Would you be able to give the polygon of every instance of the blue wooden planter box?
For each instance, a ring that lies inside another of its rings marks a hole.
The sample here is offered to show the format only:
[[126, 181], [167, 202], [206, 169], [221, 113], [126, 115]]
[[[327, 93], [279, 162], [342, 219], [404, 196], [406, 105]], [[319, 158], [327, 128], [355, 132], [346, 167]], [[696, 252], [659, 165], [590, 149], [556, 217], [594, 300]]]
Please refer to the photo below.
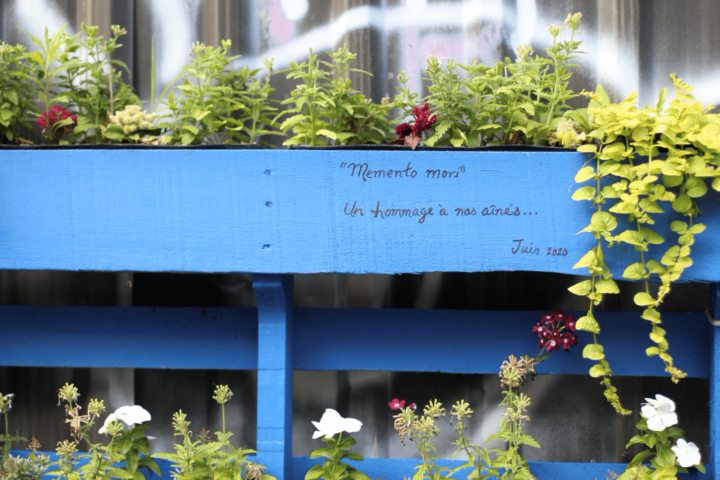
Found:
[[[574, 175], [588, 157], [574, 152], [371, 149], [349, 150], [295, 149], [4, 149], [0, 150], [0, 269], [208, 272], [252, 272], [259, 307], [210, 309], [117, 307], [1, 307], [0, 365], [41, 366], [258, 369], [258, 460], [280, 478], [302, 478], [312, 461], [291, 455], [292, 369], [354, 369], [494, 373], [506, 354], [533, 350], [535, 343], [529, 336], [507, 333], [526, 328], [527, 313], [518, 312], [306, 309], [293, 307], [292, 274], [333, 272], [348, 273], [464, 272], [515, 270], [586, 274], [571, 267], [595, 242], [591, 234], [574, 234], [589, 224], [589, 204], [571, 200]], [[720, 359], [718, 329], [711, 326], [704, 314], [664, 314], [664, 320], [673, 333], [673, 354], [690, 376], [715, 378]], [[620, 359], [620, 352], [646, 339], [648, 327], [634, 313], [602, 314], [604, 344], [616, 375], [664, 375], [659, 360], [647, 358], [639, 347]], [[720, 318], [720, 300], [714, 283], [720, 280], [720, 203], [709, 198], [701, 206], [707, 231], [698, 236], [692, 252], [697, 263], [683, 273], [683, 280], [713, 282], [710, 314]], [[399, 332], [418, 332], [408, 342], [422, 343], [422, 325], [456, 324], [478, 336], [443, 338], [443, 329], [432, 339], [444, 346], [419, 361], [395, 355], [386, 343]], [[609, 469], [622, 471], [619, 464], [531, 462], [534, 474], [547, 479], [603, 478]], [[361, 468], [372, 477], [398, 478], [411, 473], [414, 460], [371, 458]], [[719, 466], [718, 435], [720, 384], [711, 381], [710, 479]], [[585, 373], [589, 366], [578, 351], [543, 363], [539, 373]], [[92, 330], [93, 340], [83, 352], [67, 353], [62, 344], [62, 334], [75, 336]], [[617, 244], [611, 267], [619, 279], [623, 265], [636, 261], [634, 248]], [[135, 325], [144, 328], [146, 339], [121, 334]], [[337, 335], [355, 338], [353, 344], [336, 345]], [[215, 355], [187, 356], [187, 351], [213, 351]], [[38, 326], [28, 333], [28, 322]]]

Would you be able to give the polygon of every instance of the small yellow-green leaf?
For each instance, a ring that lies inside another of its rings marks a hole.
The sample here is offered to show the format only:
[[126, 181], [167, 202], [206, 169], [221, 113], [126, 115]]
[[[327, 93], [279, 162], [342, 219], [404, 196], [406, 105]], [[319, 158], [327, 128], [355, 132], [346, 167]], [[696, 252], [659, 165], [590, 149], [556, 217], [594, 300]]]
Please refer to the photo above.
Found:
[[703, 232], [706, 228], [706, 226], [705, 225], [701, 223], [697, 223], [690, 227], [690, 229], [689, 229], [691, 233], [695, 234]]
[[569, 291], [577, 295], [582, 296], [587, 295], [590, 291], [592, 287], [592, 283], [591, 280], [585, 280], [578, 283], [568, 288]]
[[641, 262], [635, 262], [626, 268], [623, 273], [623, 277], [632, 280], [639, 280], [645, 277], [646, 272], [645, 268]]
[[648, 347], [646, 350], [646, 355], [650, 357], [655, 356], [653, 355], [658, 355], [660, 352], [657, 346], [651, 346], [653, 347]]
[[651, 295], [646, 292], [638, 292], [634, 297], [634, 301], [636, 305], [641, 306], [646, 306], [655, 304], [655, 299]]
[[582, 200], [590, 200], [594, 197], [596, 192], [596, 188], [592, 186], [585, 186], [576, 190], [572, 195], [572, 199], [577, 201]]
[[588, 344], [584, 347], [583, 352], [583, 357], [594, 360], [600, 360], [605, 357], [604, 352], [603, 346], [599, 344]]
[[635, 230], [625, 230], [619, 234], [616, 238], [621, 241], [634, 245], [639, 245], [643, 244], [644, 240], [643, 235], [639, 232]]
[[702, 197], [707, 191], [707, 186], [704, 180], [693, 176], [688, 178], [685, 182], [686, 189], [686, 193], [689, 197], [694, 198]]
[[584, 316], [577, 320], [576, 325], [576, 329], [579, 330], [586, 331], [594, 333], [599, 333], [600, 329], [599, 325], [593, 317], [589, 316]]
[[672, 208], [676, 211], [680, 213], [686, 213], [691, 209], [692, 205], [692, 201], [688, 195], [681, 195], [672, 202]]
[[586, 144], [578, 147], [577, 150], [579, 152], [596, 153], [597, 151], [597, 146], [593, 144]]
[[615, 217], [608, 212], [602, 211], [597, 211], [592, 215], [591, 220], [591, 224], [596, 230], [594, 231], [610, 231], [614, 230], [617, 226], [617, 221]]
[[641, 314], [641, 318], [648, 320], [652, 322], [658, 321], [660, 319], [660, 315], [658, 311], [656, 309], [649, 307], [644, 310], [642, 316]]
[[600, 377], [606, 375], [608, 369], [599, 364], [595, 364], [590, 368], [589, 373], [592, 377]]
[[577, 172], [574, 178], [575, 182], [580, 183], [584, 182], [593, 177], [595, 171], [592, 166], [585, 166]]
[[598, 293], [616, 294], [619, 293], [619, 289], [616, 283], [611, 279], [598, 278], [595, 283], [595, 288]]
[[648, 243], [655, 244], [662, 244], [664, 240], [662, 236], [653, 230], [648, 227], [643, 226], [640, 230], [645, 239]]
[[671, 230], [679, 234], [682, 234], [686, 232], [688, 228], [688, 224], [685, 222], [678, 220], [672, 221], [670, 226]]
[[658, 261], [654, 259], [650, 259], [646, 264], [646, 267], [650, 273], [654, 273], [660, 275], [665, 274], [666, 270]]
[[715, 178], [712, 183], [712, 188], [716, 190], [716, 191], [720, 191], [720, 177], [716, 178]]
[[593, 248], [584, 254], [579, 261], [575, 263], [572, 268], [580, 268], [588, 266], [592, 264], [595, 259], [596, 255], [594, 246]]

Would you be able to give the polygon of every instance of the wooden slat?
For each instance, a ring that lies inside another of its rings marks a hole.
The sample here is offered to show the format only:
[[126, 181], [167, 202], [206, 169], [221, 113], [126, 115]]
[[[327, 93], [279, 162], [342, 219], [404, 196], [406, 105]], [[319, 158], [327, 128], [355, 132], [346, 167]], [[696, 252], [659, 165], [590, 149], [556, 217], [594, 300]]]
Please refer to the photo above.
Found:
[[[583, 480], [604, 479], [610, 470], [619, 473], [624, 471], [625, 465], [618, 463], [588, 462], [553, 462], [529, 461], [531, 472], [538, 478], [550, 480]], [[362, 462], [347, 461], [347, 463], [357, 467], [371, 478], [381, 478], [387, 480], [400, 480], [411, 477], [415, 472], [414, 467], [422, 461], [418, 458], [365, 458]], [[294, 457], [294, 479], [303, 479], [305, 474], [310, 467], [318, 463], [318, 459], [311, 459], [307, 457]], [[694, 470], [693, 474], [683, 475], [683, 479], [704, 479], [708, 476]], [[454, 467], [463, 464], [458, 460], [440, 460], [438, 464]], [[464, 478], [469, 473], [469, 469], [458, 473], [455, 478]]]
[[0, 306], [0, 365], [11, 366], [175, 368], [200, 369], [224, 368], [229, 369], [257, 369], [257, 313], [255, 309], [229, 308], [164, 308], [136, 307]]
[[[257, 310], [248, 308], [69, 307], [65, 306], [43, 307], [1, 306], [0, 365], [41, 366], [248, 369], [257, 369], [258, 340]], [[293, 356], [295, 369], [316, 370], [354, 370], [436, 371], [458, 373], [495, 373], [507, 354], [533, 354], [539, 348], [530, 327], [538, 320], [538, 312], [512, 312], [396, 309], [339, 309], [295, 308]], [[601, 312], [597, 314], [603, 330], [599, 336], [614, 372], [619, 375], [665, 375], [659, 359], [646, 357], [643, 349], [652, 343], [648, 338], [649, 324], [633, 312]], [[678, 365], [694, 377], [709, 377], [710, 326], [704, 313], [665, 313], [663, 318], [671, 343], [670, 351]], [[558, 351], [539, 367], [539, 373], [586, 374], [591, 362], [581, 358], [580, 347], [573, 347], [569, 353]], [[401, 353], [410, 346], [425, 353], [420, 356]], [[581, 344], [589, 340], [589, 334], [579, 331]], [[83, 349], [67, 348], [82, 343]]]
[[[595, 243], [591, 234], [574, 234], [587, 225], [592, 212], [588, 203], [571, 201], [574, 174], [588, 158], [585, 154], [566, 152], [519, 152], [343, 150], [246, 150], [174, 149], [22, 150], [3, 150], [0, 165], [0, 268], [80, 270], [291, 273], [343, 272], [348, 273], [397, 273], [401, 272], [522, 270], [573, 273], [572, 264]], [[720, 281], [720, 228], [718, 203], [708, 197], [700, 200], [707, 231], [697, 236], [693, 250], [695, 264], [682, 275], [684, 280]], [[616, 245], [608, 257], [618, 279], [624, 266], [640, 258], [631, 245]], [[412, 214], [431, 208], [434, 213], [423, 218]], [[675, 238], [671, 231], [659, 230], [671, 240]], [[469, 209], [459, 217], [455, 209]], [[532, 247], [529, 253], [522, 254], [522, 247]]]
[[[310, 309], [300, 308], [296, 310], [295, 368], [312, 370], [355, 369], [409, 371], [434, 371], [460, 373], [496, 373], [506, 355], [534, 354], [538, 351], [537, 338], [531, 331], [531, 326], [539, 320], [538, 312], [466, 311], [418, 309]], [[596, 316], [603, 330], [597, 339], [605, 346], [605, 353], [616, 375], [665, 375], [662, 360], [645, 356], [645, 347], [653, 345], [648, 336], [650, 324], [639, 317], [639, 312], [598, 312]], [[693, 377], [708, 377], [709, 340], [710, 326], [704, 313], [663, 313], [663, 327], [667, 329], [671, 352], [677, 365]], [[571, 348], [569, 353], [559, 350], [539, 366], [538, 373], [585, 374], [593, 363], [582, 358], [581, 349], [592, 337], [588, 332], [580, 332], [580, 345]], [[578, 318], [583, 312], [570, 312]], [[410, 350], [423, 354], [409, 355]]]

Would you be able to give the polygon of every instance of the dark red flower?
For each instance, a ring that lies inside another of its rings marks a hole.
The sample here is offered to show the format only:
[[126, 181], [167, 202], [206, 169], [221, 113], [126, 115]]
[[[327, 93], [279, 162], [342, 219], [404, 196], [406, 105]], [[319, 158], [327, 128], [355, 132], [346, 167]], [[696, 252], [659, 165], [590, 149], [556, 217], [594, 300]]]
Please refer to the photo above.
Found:
[[411, 125], [406, 122], [399, 124], [395, 129], [396, 133], [399, 137], [399, 138], [403, 139], [408, 135], [412, 134], [412, 129]]
[[417, 404], [415, 403], [411, 403], [408, 408], [410, 408], [414, 410], [417, 408]]
[[395, 398], [388, 402], [388, 403], [391, 409], [395, 410], [403, 408], [405, 404], [405, 400], [400, 400], [397, 398]]
[[73, 124], [64, 126], [62, 130], [55, 134], [60, 136], [72, 132], [74, 125], [77, 125], [77, 115], [71, 113], [65, 108], [59, 105], [54, 105], [49, 112], [43, 112], [36, 120], [37, 124], [44, 130], [49, 127], [52, 128], [56, 123], [71, 117]]

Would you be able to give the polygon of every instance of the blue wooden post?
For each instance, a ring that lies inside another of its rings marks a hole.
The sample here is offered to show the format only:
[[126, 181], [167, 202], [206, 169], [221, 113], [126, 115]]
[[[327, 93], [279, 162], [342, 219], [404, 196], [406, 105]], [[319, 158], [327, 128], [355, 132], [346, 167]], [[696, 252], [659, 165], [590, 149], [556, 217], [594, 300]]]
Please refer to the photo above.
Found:
[[293, 275], [255, 274], [253, 278], [253, 286], [256, 293], [258, 309], [258, 363], [257, 440], [258, 462], [267, 467], [267, 472], [275, 476], [280, 480], [290, 480], [292, 476], [292, 408], [293, 380]]
[[[710, 458], [708, 459], [709, 467], [709, 472], [714, 479], [720, 472], [720, 380], [720, 326], [713, 326], [712, 331], [711, 340], [712, 344], [711, 355], [711, 363], [709, 383], [710, 393]], [[710, 286], [710, 313], [715, 320], [720, 319], [720, 284], [713, 282]]]

